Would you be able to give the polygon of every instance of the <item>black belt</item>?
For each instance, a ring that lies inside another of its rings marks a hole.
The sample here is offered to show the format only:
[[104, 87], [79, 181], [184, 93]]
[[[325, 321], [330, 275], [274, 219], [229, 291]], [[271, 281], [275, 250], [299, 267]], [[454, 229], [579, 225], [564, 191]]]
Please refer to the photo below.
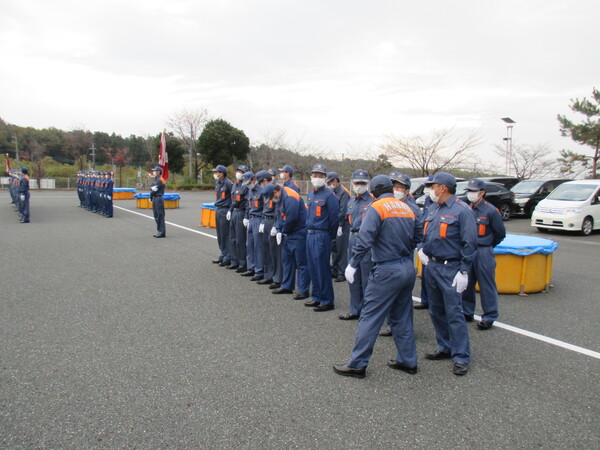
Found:
[[262, 218], [262, 216], [260, 215], [252, 214], [248, 215], [252, 218]]
[[442, 264], [446, 264], [450, 262], [460, 261], [462, 259], [458, 258], [455, 258], [443, 259], [431, 256], [430, 259], [435, 262]]
[[319, 232], [329, 232], [329, 230], [312, 229], [308, 229], [310, 230], [307, 230], [309, 234], [313, 234]]
[[265, 218], [273, 219], [277, 216], [272, 215], [264, 215]]
[[219, 209], [229, 209], [229, 206], [215, 206]]
[[359, 232], [357, 231], [351, 231], [351, 234], [356, 235], [358, 235]]

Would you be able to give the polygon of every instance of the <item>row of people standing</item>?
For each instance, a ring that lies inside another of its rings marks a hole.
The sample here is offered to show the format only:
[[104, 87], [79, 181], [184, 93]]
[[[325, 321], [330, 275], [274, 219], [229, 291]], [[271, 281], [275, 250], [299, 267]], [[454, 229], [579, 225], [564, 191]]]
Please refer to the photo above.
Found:
[[14, 206], [19, 215], [20, 223], [30, 223], [30, 182], [28, 172], [29, 172], [27, 167], [23, 166], [20, 170], [11, 170], [7, 173], [9, 180], [9, 193], [11, 198], [11, 202]]
[[113, 192], [114, 184], [112, 172], [84, 171], [77, 172], [77, 182], [76, 182], [78, 197], [80, 202], [79, 206], [93, 212], [108, 218], [113, 217]]

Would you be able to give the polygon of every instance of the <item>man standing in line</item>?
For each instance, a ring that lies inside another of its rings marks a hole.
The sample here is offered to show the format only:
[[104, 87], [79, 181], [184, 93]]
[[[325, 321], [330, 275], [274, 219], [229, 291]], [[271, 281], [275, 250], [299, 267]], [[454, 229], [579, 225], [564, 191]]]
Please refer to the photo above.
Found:
[[20, 223], [30, 223], [30, 210], [29, 206], [30, 196], [30, 191], [28, 171], [27, 167], [23, 166], [21, 169], [21, 177], [18, 188], [19, 198], [20, 202], [19, 203]]
[[162, 176], [162, 169], [159, 165], [153, 169], [152, 174], [154, 177], [154, 181], [151, 186], [150, 200], [153, 205], [153, 213], [155, 221], [157, 225], [157, 233], [152, 236], [156, 238], [166, 238], [165, 217], [164, 204], [163, 197], [165, 189], [165, 181]]
[[326, 187], [327, 168], [322, 164], [315, 164], [311, 171], [311, 183], [315, 189], [309, 191], [307, 202], [308, 211], [307, 218], [307, 254], [310, 277], [312, 284], [312, 300], [305, 303], [306, 307], [314, 307], [315, 312], [334, 310], [334, 296], [330, 266], [331, 244], [336, 235], [339, 224], [339, 203], [332, 191]]
[[461, 295], [468, 285], [468, 276], [477, 248], [476, 223], [468, 205], [455, 197], [456, 179], [446, 172], [437, 172], [430, 183], [432, 189], [430, 197], [434, 203], [424, 221], [424, 241], [419, 256], [426, 272], [427, 288], [429, 296], [429, 313], [436, 333], [437, 347], [434, 352], [426, 355], [427, 359], [434, 360], [453, 359], [453, 374], [460, 376], [467, 374], [470, 360], [470, 350], [467, 324], [463, 313]]
[[481, 330], [488, 330], [498, 318], [498, 296], [495, 276], [496, 262], [493, 249], [506, 237], [506, 231], [502, 218], [498, 210], [485, 200], [486, 188], [485, 182], [476, 178], [469, 181], [467, 187], [467, 196], [471, 206], [471, 210], [476, 220], [477, 226], [477, 251], [471, 268], [469, 272], [469, 280], [467, 288], [462, 295], [463, 312], [466, 318], [473, 318], [476, 300], [475, 285], [478, 281], [480, 289], [480, 299], [483, 312], [481, 321], [477, 322], [477, 328]]
[[214, 172], [216, 202], [215, 200], [216, 214], [216, 223], [217, 239], [220, 252], [218, 259], [211, 261], [215, 264], [219, 264], [222, 267], [229, 266], [231, 261], [229, 231], [230, 225], [226, 218], [231, 204], [231, 194], [233, 183], [227, 177], [227, 168], [221, 164], [211, 171]]
[[293, 168], [289, 165], [283, 165], [285, 166], [279, 169], [280, 174], [279, 175], [284, 187], [288, 187], [294, 190], [300, 194], [300, 188], [296, 182], [292, 178], [294, 174]]
[[[263, 216], [259, 231], [262, 235], [264, 270], [263, 279], [258, 281], [257, 284], [262, 285], [269, 285], [273, 284], [276, 273], [279, 256], [278, 247], [276, 241], [276, 236], [271, 236], [271, 231], [275, 224], [277, 211], [276, 204], [272, 199], [265, 198], [263, 193]], [[266, 171], [268, 175], [263, 183], [263, 191], [266, 186], [273, 183], [273, 168]]]
[[229, 232], [231, 253], [230, 264], [226, 269], [235, 270], [239, 273], [246, 272], [247, 238], [247, 232], [243, 222], [248, 204], [247, 193], [248, 195], [248, 185], [254, 176], [245, 165], [238, 165], [236, 171], [236, 183], [232, 186], [231, 201], [230, 209], [227, 213], [226, 218], [230, 224], [230, 228]]
[[240, 275], [247, 277], [252, 277], [251, 280], [255, 281], [263, 279], [262, 237], [259, 231], [260, 224], [262, 219], [263, 201], [261, 191], [263, 190], [258, 182], [259, 174], [262, 180], [264, 171], [258, 171], [248, 187], [249, 191], [248, 196], [248, 206], [244, 223], [248, 230], [247, 243], [247, 250], [248, 270]]
[[[360, 169], [354, 172], [351, 179], [353, 192], [357, 194], [348, 201], [347, 215], [350, 231], [348, 250], [348, 258], [351, 258], [352, 249], [356, 243], [361, 224], [366, 211], [371, 204], [373, 199], [368, 190], [369, 176], [367, 171]], [[348, 284], [350, 293], [349, 312], [338, 316], [339, 320], [358, 320], [364, 303], [364, 295], [367, 285], [370, 272], [372, 267], [371, 254], [370, 249], [361, 260], [357, 267], [354, 282]]]
[[371, 248], [373, 265], [365, 295], [365, 303], [359, 319], [354, 348], [350, 360], [345, 364], [334, 365], [333, 369], [339, 375], [364, 378], [366, 371], [381, 325], [388, 316], [397, 350], [395, 358], [387, 362], [389, 367], [411, 374], [417, 374], [417, 358], [413, 324], [413, 314], [411, 294], [416, 276], [413, 258], [413, 252], [420, 238], [420, 226], [411, 209], [404, 203], [394, 198], [392, 181], [387, 175], [378, 175], [371, 180], [371, 193], [376, 199], [368, 208], [359, 232], [357, 241], [352, 250], [352, 257], [345, 273], [347, 281], [352, 284], [360, 262]]
[[337, 282], [344, 282], [345, 278], [343, 273], [347, 265], [348, 257], [349, 225], [347, 215], [348, 202], [350, 199], [350, 192], [341, 184], [339, 176], [336, 172], [329, 172], [326, 179], [327, 187], [331, 189], [338, 200], [339, 206], [339, 224], [335, 238], [332, 243], [331, 266], [331, 271], [332, 277]]

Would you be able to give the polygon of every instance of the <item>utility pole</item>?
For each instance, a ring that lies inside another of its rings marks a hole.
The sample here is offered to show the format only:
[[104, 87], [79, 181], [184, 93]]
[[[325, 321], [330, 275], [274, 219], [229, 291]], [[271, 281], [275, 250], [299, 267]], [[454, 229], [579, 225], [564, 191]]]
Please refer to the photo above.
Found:
[[16, 161], [19, 162], [20, 160], [19, 156], [18, 139], [17, 135], [15, 133], [14, 139], [15, 137], [15, 141], [16, 157]]
[[190, 137], [189, 158], [189, 176], [191, 180], [193, 173], [193, 166], [192, 168], [193, 162], [193, 153], [194, 139], [193, 124], [190, 124]]
[[92, 166], [95, 171], [95, 156], [96, 156], [94, 143], [92, 143], [92, 147], [88, 150], [91, 150], [91, 154], [93, 159], [93, 164]]
[[507, 137], [502, 139], [506, 142], [506, 176], [510, 176], [511, 167], [512, 163], [512, 134], [513, 126], [516, 122], [509, 117], [501, 118], [501, 120], [506, 123], [507, 131]]

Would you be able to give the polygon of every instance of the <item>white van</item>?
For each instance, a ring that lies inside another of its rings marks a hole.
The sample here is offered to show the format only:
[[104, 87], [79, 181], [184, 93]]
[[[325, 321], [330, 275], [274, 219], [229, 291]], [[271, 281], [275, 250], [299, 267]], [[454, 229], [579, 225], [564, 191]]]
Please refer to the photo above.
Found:
[[576, 180], [563, 183], [557, 187], [543, 200], [538, 203], [531, 217], [531, 226], [536, 227], [539, 231], [544, 232], [553, 229], [560, 229], [570, 231], [578, 231], [584, 235], [590, 235], [593, 230], [600, 229], [600, 180]]

